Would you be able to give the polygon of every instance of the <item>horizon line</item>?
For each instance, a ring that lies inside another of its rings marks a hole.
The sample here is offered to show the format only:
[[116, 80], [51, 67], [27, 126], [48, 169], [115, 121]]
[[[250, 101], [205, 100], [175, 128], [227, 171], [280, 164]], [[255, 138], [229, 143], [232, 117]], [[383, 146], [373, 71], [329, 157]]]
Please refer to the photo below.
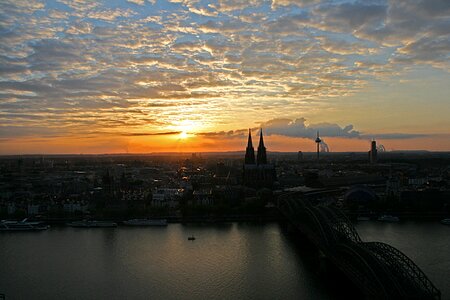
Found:
[[[115, 156], [113, 155], [121, 156], [144, 155], [176, 155], [199, 154], [233, 154], [246, 153], [242, 150], [236, 150], [234, 151], [183, 151], [145, 152], [140, 152], [128, 153], [124, 152], [110, 153], [33, 153], [11, 154], [0, 154], [0, 157], [23, 156]], [[450, 150], [426, 150], [422, 149], [408, 150], [392, 150], [381, 152], [378, 154], [389, 153], [397, 153], [406, 152], [411, 153], [415, 152], [438, 153], [450, 153]], [[281, 154], [298, 154], [298, 152], [301, 152], [305, 154], [315, 154], [316, 151], [267, 151], [268, 153]], [[332, 152], [320, 152], [325, 155], [331, 154], [336, 154], [355, 153], [366, 154], [368, 151], [334, 151]]]

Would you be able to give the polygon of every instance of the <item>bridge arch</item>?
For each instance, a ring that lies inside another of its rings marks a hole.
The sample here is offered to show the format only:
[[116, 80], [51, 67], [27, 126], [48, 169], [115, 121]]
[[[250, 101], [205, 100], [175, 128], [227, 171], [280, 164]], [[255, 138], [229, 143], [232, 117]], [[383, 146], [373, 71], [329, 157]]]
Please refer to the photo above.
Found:
[[440, 299], [441, 295], [439, 291], [416, 264], [400, 251], [389, 245], [378, 242], [363, 242], [353, 225], [343, 212], [333, 206], [324, 204], [314, 205], [303, 195], [294, 193], [279, 198], [278, 206], [281, 212], [323, 252], [328, 258], [354, 281], [368, 296], [378, 299]]
[[428, 298], [436, 299], [440, 299], [440, 292], [428, 278], [422, 270], [409, 258], [399, 250], [387, 244], [379, 242], [368, 242], [363, 245], [370, 250], [377, 258], [385, 263], [391, 270], [395, 272], [397, 276], [395, 278], [402, 291], [403, 294], [411, 296], [417, 295], [421, 295]]
[[340, 265], [342, 270], [349, 275], [349, 279], [353, 279], [354, 283], [367, 293], [379, 299], [389, 299], [389, 294], [377, 273], [361, 252], [359, 249], [354, 247], [354, 245], [341, 244], [336, 248], [338, 258], [337, 264]]

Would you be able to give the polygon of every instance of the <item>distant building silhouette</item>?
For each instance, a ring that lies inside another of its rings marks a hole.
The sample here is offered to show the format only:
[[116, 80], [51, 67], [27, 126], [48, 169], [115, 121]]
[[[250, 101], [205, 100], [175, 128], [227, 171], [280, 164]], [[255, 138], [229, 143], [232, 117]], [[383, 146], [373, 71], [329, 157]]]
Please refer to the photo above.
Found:
[[245, 157], [243, 169], [243, 177], [244, 185], [249, 187], [258, 188], [271, 188], [276, 179], [276, 174], [274, 165], [268, 164], [267, 157], [266, 148], [264, 144], [262, 129], [260, 131], [260, 138], [259, 145], [257, 151], [257, 156], [255, 162], [255, 155], [253, 146], [252, 144], [251, 131], [249, 128], [249, 133], [248, 140]]
[[369, 152], [368, 151], [369, 159], [370, 163], [376, 163], [377, 161], [377, 147], [376, 142], [374, 139], [371, 143], [371, 148]]

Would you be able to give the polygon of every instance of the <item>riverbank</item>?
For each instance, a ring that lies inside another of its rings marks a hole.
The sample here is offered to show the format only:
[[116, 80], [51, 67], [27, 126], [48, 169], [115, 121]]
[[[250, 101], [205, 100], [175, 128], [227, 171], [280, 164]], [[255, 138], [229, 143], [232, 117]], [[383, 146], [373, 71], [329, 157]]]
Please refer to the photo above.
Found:
[[[63, 225], [70, 222], [87, 219], [102, 221], [111, 221], [120, 224], [124, 221], [135, 218], [144, 219], [165, 219], [169, 223], [217, 223], [240, 222], [273, 222], [284, 221], [283, 217], [276, 208], [269, 208], [264, 213], [254, 214], [244, 214], [214, 215], [189, 215], [185, 216], [173, 215], [159, 215], [155, 216], [131, 215], [123, 217], [105, 217], [89, 215], [69, 216], [59, 217], [35, 216], [27, 217], [31, 221], [39, 221], [51, 225]], [[344, 212], [350, 220], [357, 221], [357, 218], [363, 216], [375, 221], [380, 216], [384, 214], [399, 217], [400, 221], [441, 221], [442, 219], [449, 218], [448, 214], [444, 213], [426, 213], [404, 212], [390, 212], [380, 213], [368, 212], [362, 213]], [[4, 218], [7, 219], [15, 219], [13, 218]]]
[[414, 221], [412, 220], [419, 221], [421, 220], [426, 221], [439, 221], [446, 218], [450, 217], [448, 213], [438, 212], [400, 212], [396, 211], [376, 212], [352, 212], [344, 211], [344, 212], [350, 220], [357, 220], [357, 218], [362, 216], [367, 217], [372, 220], [376, 220], [379, 216], [384, 215], [390, 215], [398, 217], [402, 221]]
[[97, 217], [88, 215], [86, 216], [60, 217], [47, 217], [43, 216], [37, 217], [31, 217], [27, 219], [31, 221], [39, 221], [51, 225], [64, 225], [67, 223], [79, 220], [88, 219], [93, 219], [101, 221], [111, 221], [120, 224], [124, 221], [135, 218], [152, 219], [165, 219], [169, 223], [217, 223], [240, 222], [274, 222], [284, 220], [277, 210], [269, 210], [265, 213], [259, 214], [239, 214], [216, 216], [207, 215], [205, 216], [200, 215], [190, 216], [170, 216], [165, 215], [157, 216], [132, 216], [116, 218], [106, 217]]

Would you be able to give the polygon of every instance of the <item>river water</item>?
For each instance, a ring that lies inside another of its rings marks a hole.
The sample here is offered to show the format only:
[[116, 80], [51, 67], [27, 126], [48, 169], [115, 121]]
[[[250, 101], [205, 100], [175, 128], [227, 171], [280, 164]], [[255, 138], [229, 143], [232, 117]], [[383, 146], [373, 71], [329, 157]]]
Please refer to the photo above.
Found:
[[[98, 229], [55, 228], [42, 232], [0, 233], [0, 293], [4, 293], [7, 300], [14, 299], [336, 299], [318, 274], [308, 263], [311, 257], [298, 249], [299, 245], [283, 233], [278, 224], [232, 223], [219, 225], [193, 225], [171, 224], [167, 227]], [[367, 222], [356, 225], [364, 240], [384, 241], [400, 249], [417, 263], [443, 292], [443, 300], [450, 295], [448, 277], [450, 266], [450, 228], [436, 223], [414, 223], [382, 224], [375, 222]], [[195, 235], [196, 241], [187, 241], [189, 235]]]

